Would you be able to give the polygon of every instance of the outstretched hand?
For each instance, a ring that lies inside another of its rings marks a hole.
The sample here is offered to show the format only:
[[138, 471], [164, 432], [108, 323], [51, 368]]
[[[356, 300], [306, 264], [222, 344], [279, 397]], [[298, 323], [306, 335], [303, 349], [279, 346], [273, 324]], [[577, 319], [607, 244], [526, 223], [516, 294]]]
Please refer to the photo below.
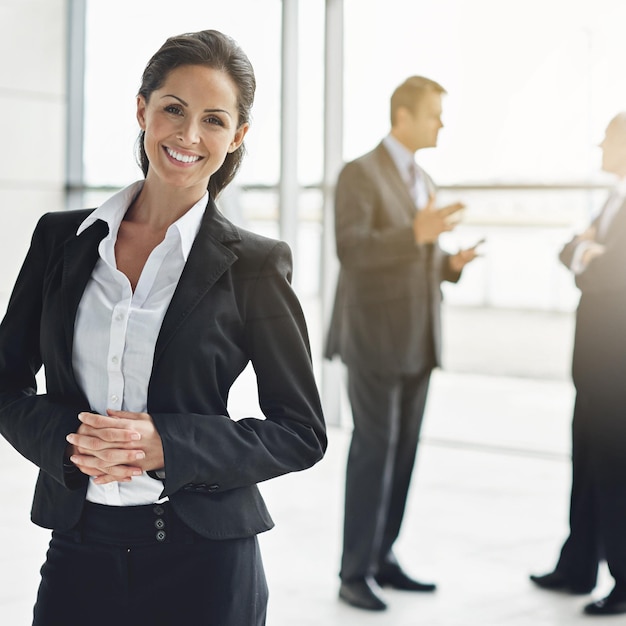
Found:
[[417, 211], [413, 223], [413, 228], [415, 240], [417, 244], [434, 243], [441, 233], [452, 230], [456, 224], [453, 216], [465, 207], [465, 204], [459, 202], [439, 208], [435, 207], [435, 196], [431, 195], [427, 204], [423, 209]]
[[94, 478], [96, 484], [105, 484], [113, 482], [128, 482], [145, 471], [159, 469], [164, 466], [164, 455], [161, 439], [150, 415], [146, 413], [107, 410], [107, 415], [83, 412], [78, 417], [82, 423], [77, 432], [68, 435], [70, 460], [83, 473]]

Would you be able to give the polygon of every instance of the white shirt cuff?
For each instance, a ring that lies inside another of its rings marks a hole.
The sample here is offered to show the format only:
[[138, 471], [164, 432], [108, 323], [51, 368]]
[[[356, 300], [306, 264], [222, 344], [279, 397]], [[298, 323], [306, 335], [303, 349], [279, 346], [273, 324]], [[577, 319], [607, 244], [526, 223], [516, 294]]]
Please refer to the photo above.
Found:
[[577, 275], [581, 273], [586, 269], [588, 264], [583, 261], [586, 252], [591, 249], [597, 249], [600, 251], [604, 251], [604, 246], [596, 242], [589, 240], [582, 240], [576, 247], [570, 265], [572, 272]]

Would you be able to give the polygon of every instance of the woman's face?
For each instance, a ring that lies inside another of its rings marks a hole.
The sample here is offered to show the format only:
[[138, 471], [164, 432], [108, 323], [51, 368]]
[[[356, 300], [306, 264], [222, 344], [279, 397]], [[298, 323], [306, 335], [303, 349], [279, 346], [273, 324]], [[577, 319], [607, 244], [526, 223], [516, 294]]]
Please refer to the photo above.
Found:
[[206, 190], [210, 176], [220, 168], [227, 154], [240, 146], [248, 129], [248, 123], [238, 126], [237, 89], [229, 76], [223, 71], [196, 65], [187, 65], [172, 70], [161, 87], [150, 94], [148, 102], [141, 94], [137, 99], [137, 118], [141, 128], [145, 131], [144, 146], [150, 165], [146, 181], [156, 178], [166, 184], [181, 188], [198, 188], [202, 193]]

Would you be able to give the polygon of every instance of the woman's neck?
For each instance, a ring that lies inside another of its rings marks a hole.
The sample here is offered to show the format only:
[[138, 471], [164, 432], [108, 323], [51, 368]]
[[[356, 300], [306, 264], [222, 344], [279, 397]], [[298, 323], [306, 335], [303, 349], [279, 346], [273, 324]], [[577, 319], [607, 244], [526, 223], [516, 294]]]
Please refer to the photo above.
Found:
[[154, 230], [161, 230], [166, 229], [191, 209], [202, 197], [207, 189], [187, 188], [175, 188], [171, 186], [164, 186], [152, 181], [146, 180], [140, 192], [130, 206], [124, 218], [127, 221], [142, 223]]

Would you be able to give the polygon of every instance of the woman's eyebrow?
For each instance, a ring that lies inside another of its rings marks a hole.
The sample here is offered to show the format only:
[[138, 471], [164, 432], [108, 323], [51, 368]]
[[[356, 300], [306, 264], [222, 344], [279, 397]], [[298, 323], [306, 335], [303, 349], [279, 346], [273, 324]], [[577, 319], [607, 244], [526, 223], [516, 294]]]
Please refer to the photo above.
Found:
[[[211, 109], [205, 109], [204, 112], [211, 113], [220, 112], [225, 114], [231, 116], [230, 112], [224, 109], [216, 108]], [[173, 94], [164, 94], [161, 98], [171, 97], [177, 100], [185, 106], [189, 106], [187, 102], [186, 102], [181, 98]]]

